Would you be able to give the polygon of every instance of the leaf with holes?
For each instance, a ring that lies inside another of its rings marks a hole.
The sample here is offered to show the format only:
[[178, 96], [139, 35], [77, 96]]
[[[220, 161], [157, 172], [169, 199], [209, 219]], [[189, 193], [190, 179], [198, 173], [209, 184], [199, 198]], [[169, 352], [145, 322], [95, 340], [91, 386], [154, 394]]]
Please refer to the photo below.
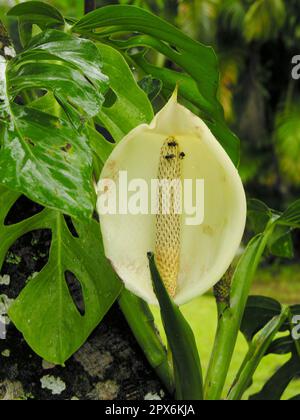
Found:
[[[69, 35], [56, 31], [47, 31], [34, 39], [29, 48], [9, 62], [0, 56], [0, 120], [2, 127], [0, 157], [0, 182], [8, 188], [23, 193], [36, 202], [79, 218], [90, 218], [94, 208], [95, 196], [92, 180], [92, 153], [84, 130], [78, 130], [82, 125], [82, 117], [91, 118], [99, 112], [104, 99], [103, 94], [107, 87], [107, 79], [101, 71], [102, 64], [101, 57], [95, 45], [91, 41], [77, 39]], [[31, 88], [46, 90], [53, 93], [57, 101], [63, 108], [65, 112], [60, 119], [30, 107], [16, 104], [14, 100], [17, 94]]]
[[[177, 82], [180, 88], [182, 79], [184, 84], [187, 85], [190, 97], [197, 98], [200, 110], [207, 115], [206, 122], [210, 121], [210, 128], [236, 164], [239, 160], [239, 141], [231, 132], [224, 122], [224, 114], [221, 106], [217, 98], [219, 76], [217, 59], [213, 49], [191, 39], [178, 29], [164, 20], [140, 8], [129, 6], [116, 5], [103, 7], [85, 16], [73, 26], [73, 32], [88, 34], [97, 39], [108, 38], [109, 42], [119, 48], [130, 50], [142, 47], [154, 49], [167, 57], [186, 73], [173, 72], [152, 66], [153, 72], [148, 68], [147, 73], [162, 81], [169, 91], [173, 91]], [[120, 33], [133, 36], [121, 41], [113, 39], [113, 35]], [[161, 74], [154, 74], [157, 70]]]
[[103, 44], [98, 44], [98, 48], [103, 59], [103, 70], [110, 77], [111, 102], [108, 97], [99, 113], [99, 118], [101, 122], [110, 133], [116, 141], [120, 140], [134, 128], [143, 123], [150, 123], [154, 116], [151, 104], [146, 95], [137, 84], [124, 58], [118, 51], [111, 47]]
[[[49, 259], [48, 263], [36, 277], [30, 281], [10, 308], [9, 315], [16, 326], [23, 334], [26, 340], [33, 350], [47, 361], [57, 364], [62, 364], [83, 344], [117, 298], [122, 287], [112, 270], [104, 255], [99, 225], [95, 220], [83, 222], [74, 221], [74, 226], [79, 238], [72, 235], [62, 214], [54, 210], [46, 209], [36, 215], [17, 224], [6, 226], [4, 222], [7, 213], [18, 197], [16, 193], [0, 187], [0, 235], [1, 239], [0, 250], [0, 264], [1, 266], [9, 249], [18, 238], [29, 232], [39, 229], [51, 229], [52, 239]], [[74, 284], [74, 280], [78, 281], [77, 288], [77, 296], [79, 293], [79, 305], [69, 283]]]

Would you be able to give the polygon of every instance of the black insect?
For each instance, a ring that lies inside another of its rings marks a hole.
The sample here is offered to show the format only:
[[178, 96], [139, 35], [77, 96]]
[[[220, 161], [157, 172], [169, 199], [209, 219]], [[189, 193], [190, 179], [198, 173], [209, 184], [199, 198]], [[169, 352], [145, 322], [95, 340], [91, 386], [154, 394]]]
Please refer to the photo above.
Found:
[[174, 140], [168, 143], [169, 148], [170, 147], [176, 147], [178, 145], [176, 141]]
[[181, 158], [179, 159], [184, 159], [186, 155], [184, 152], [181, 152], [179, 156]]
[[176, 156], [173, 154], [168, 154], [170, 155], [166, 155], [165, 158], [167, 160], [171, 160], [175, 158]]

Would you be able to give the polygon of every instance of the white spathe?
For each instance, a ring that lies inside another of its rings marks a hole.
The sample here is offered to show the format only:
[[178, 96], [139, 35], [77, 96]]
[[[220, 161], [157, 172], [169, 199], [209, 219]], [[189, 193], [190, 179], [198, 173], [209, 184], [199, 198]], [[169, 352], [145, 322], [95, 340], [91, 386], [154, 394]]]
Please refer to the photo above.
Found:
[[[182, 164], [182, 179], [204, 179], [205, 187], [205, 211], [204, 224], [197, 226], [189, 226], [185, 224], [185, 213], [182, 217], [180, 253], [180, 265], [175, 302], [181, 305], [206, 292], [222, 278], [233, 260], [240, 245], [245, 227], [247, 210], [245, 194], [239, 174], [229, 157], [203, 121], [177, 102], [176, 92], [167, 104], [155, 117], [150, 125], [143, 124], [131, 131], [115, 148], [104, 167], [100, 179], [112, 179], [117, 183], [120, 171], [127, 171], [129, 182], [134, 179], [145, 179], [150, 186], [152, 179], [156, 179], [157, 175], [161, 149], [167, 137], [174, 137], [185, 154]], [[153, 290], [147, 253], [155, 251], [156, 215], [145, 215], [117, 214], [115, 215], [100, 215], [100, 221], [106, 255], [127, 289], [151, 304], [158, 304]], [[111, 193], [108, 186], [107, 195]]]

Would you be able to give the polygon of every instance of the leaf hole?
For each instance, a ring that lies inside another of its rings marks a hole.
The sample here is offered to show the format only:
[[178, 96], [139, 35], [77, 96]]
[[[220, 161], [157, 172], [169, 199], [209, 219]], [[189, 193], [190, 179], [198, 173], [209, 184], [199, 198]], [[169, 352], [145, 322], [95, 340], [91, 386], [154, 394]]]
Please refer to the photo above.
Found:
[[22, 195], [13, 205], [6, 216], [4, 223], [7, 227], [8, 226], [19, 223], [37, 214], [44, 210], [44, 207], [30, 200], [26, 196]]
[[175, 45], [170, 45], [170, 46], [174, 52], [176, 52], [178, 54], [182, 54], [181, 50]]
[[114, 91], [110, 88], [106, 94], [105, 96], [105, 100], [103, 106], [107, 108], [111, 108], [116, 102], [118, 98]]
[[66, 153], [70, 153], [72, 149], [73, 145], [72, 147], [72, 144], [68, 143], [62, 147], [61, 148], [62, 151]]
[[50, 229], [40, 229], [31, 232], [20, 237], [8, 251], [0, 275], [8, 275], [10, 278], [10, 283], [7, 287], [7, 290], [3, 290], [1, 285], [1, 291], [8, 294], [10, 298], [16, 299], [29, 280], [30, 282], [45, 266], [48, 263], [52, 237], [52, 233]]
[[97, 124], [96, 126], [96, 130], [109, 142], [113, 144], [115, 144], [116, 143], [114, 139], [107, 129], [104, 127]]
[[75, 238], [79, 238], [79, 235], [74, 225], [73, 221], [71, 217], [67, 215], [64, 215], [64, 218], [69, 231], [72, 235]]
[[24, 139], [27, 144], [31, 147], [34, 148], [35, 146], [35, 144], [31, 138], [27, 137], [24, 138]]
[[75, 305], [80, 315], [83, 316], [85, 315], [85, 305], [82, 288], [80, 281], [77, 278], [71, 271], [66, 271], [65, 274], [65, 278], [70, 294]]

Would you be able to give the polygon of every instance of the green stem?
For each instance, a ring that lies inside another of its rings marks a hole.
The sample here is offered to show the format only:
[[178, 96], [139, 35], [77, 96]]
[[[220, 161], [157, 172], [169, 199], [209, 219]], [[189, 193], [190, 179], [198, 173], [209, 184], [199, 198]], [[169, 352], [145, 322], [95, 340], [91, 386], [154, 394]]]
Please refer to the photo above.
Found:
[[141, 299], [137, 297], [125, 289], [121, 294], [119, 301], [120, 307], [136, 339], [143, 351], [150, 364], [156, 372], [168, 391], [172, 395], [174, 392], [174, 382], [172, 377], [166, 349], [164, 347], [156, 329], [152, 313], [148, 305]]
[[287, 306], [283, 306], [280, 316], [275, 317], [259, 332], [250, 345], [249, 350], [241, 367], [238, 373], [234, 383], [230, 391], [227, 399], [232, 401], [241, 400], [245, 392], [250, 385], [254, 374], [269, 347], [285, 321], [287, 320], [290, 314], [290, 308]]
[[254, 238], [248, 246], [238, 265], [233, 277], [231, 294], [230, 307], [224, 306], [222, 311], [219, 312], [219, 317], [216, 337], [205, 384], [205, 400], [220, 400], [223, 392], [236, 343], [242, 319], [253, 280], [262, 256], [274, 228], [273, 219], [268, 225], [264, 233]]

